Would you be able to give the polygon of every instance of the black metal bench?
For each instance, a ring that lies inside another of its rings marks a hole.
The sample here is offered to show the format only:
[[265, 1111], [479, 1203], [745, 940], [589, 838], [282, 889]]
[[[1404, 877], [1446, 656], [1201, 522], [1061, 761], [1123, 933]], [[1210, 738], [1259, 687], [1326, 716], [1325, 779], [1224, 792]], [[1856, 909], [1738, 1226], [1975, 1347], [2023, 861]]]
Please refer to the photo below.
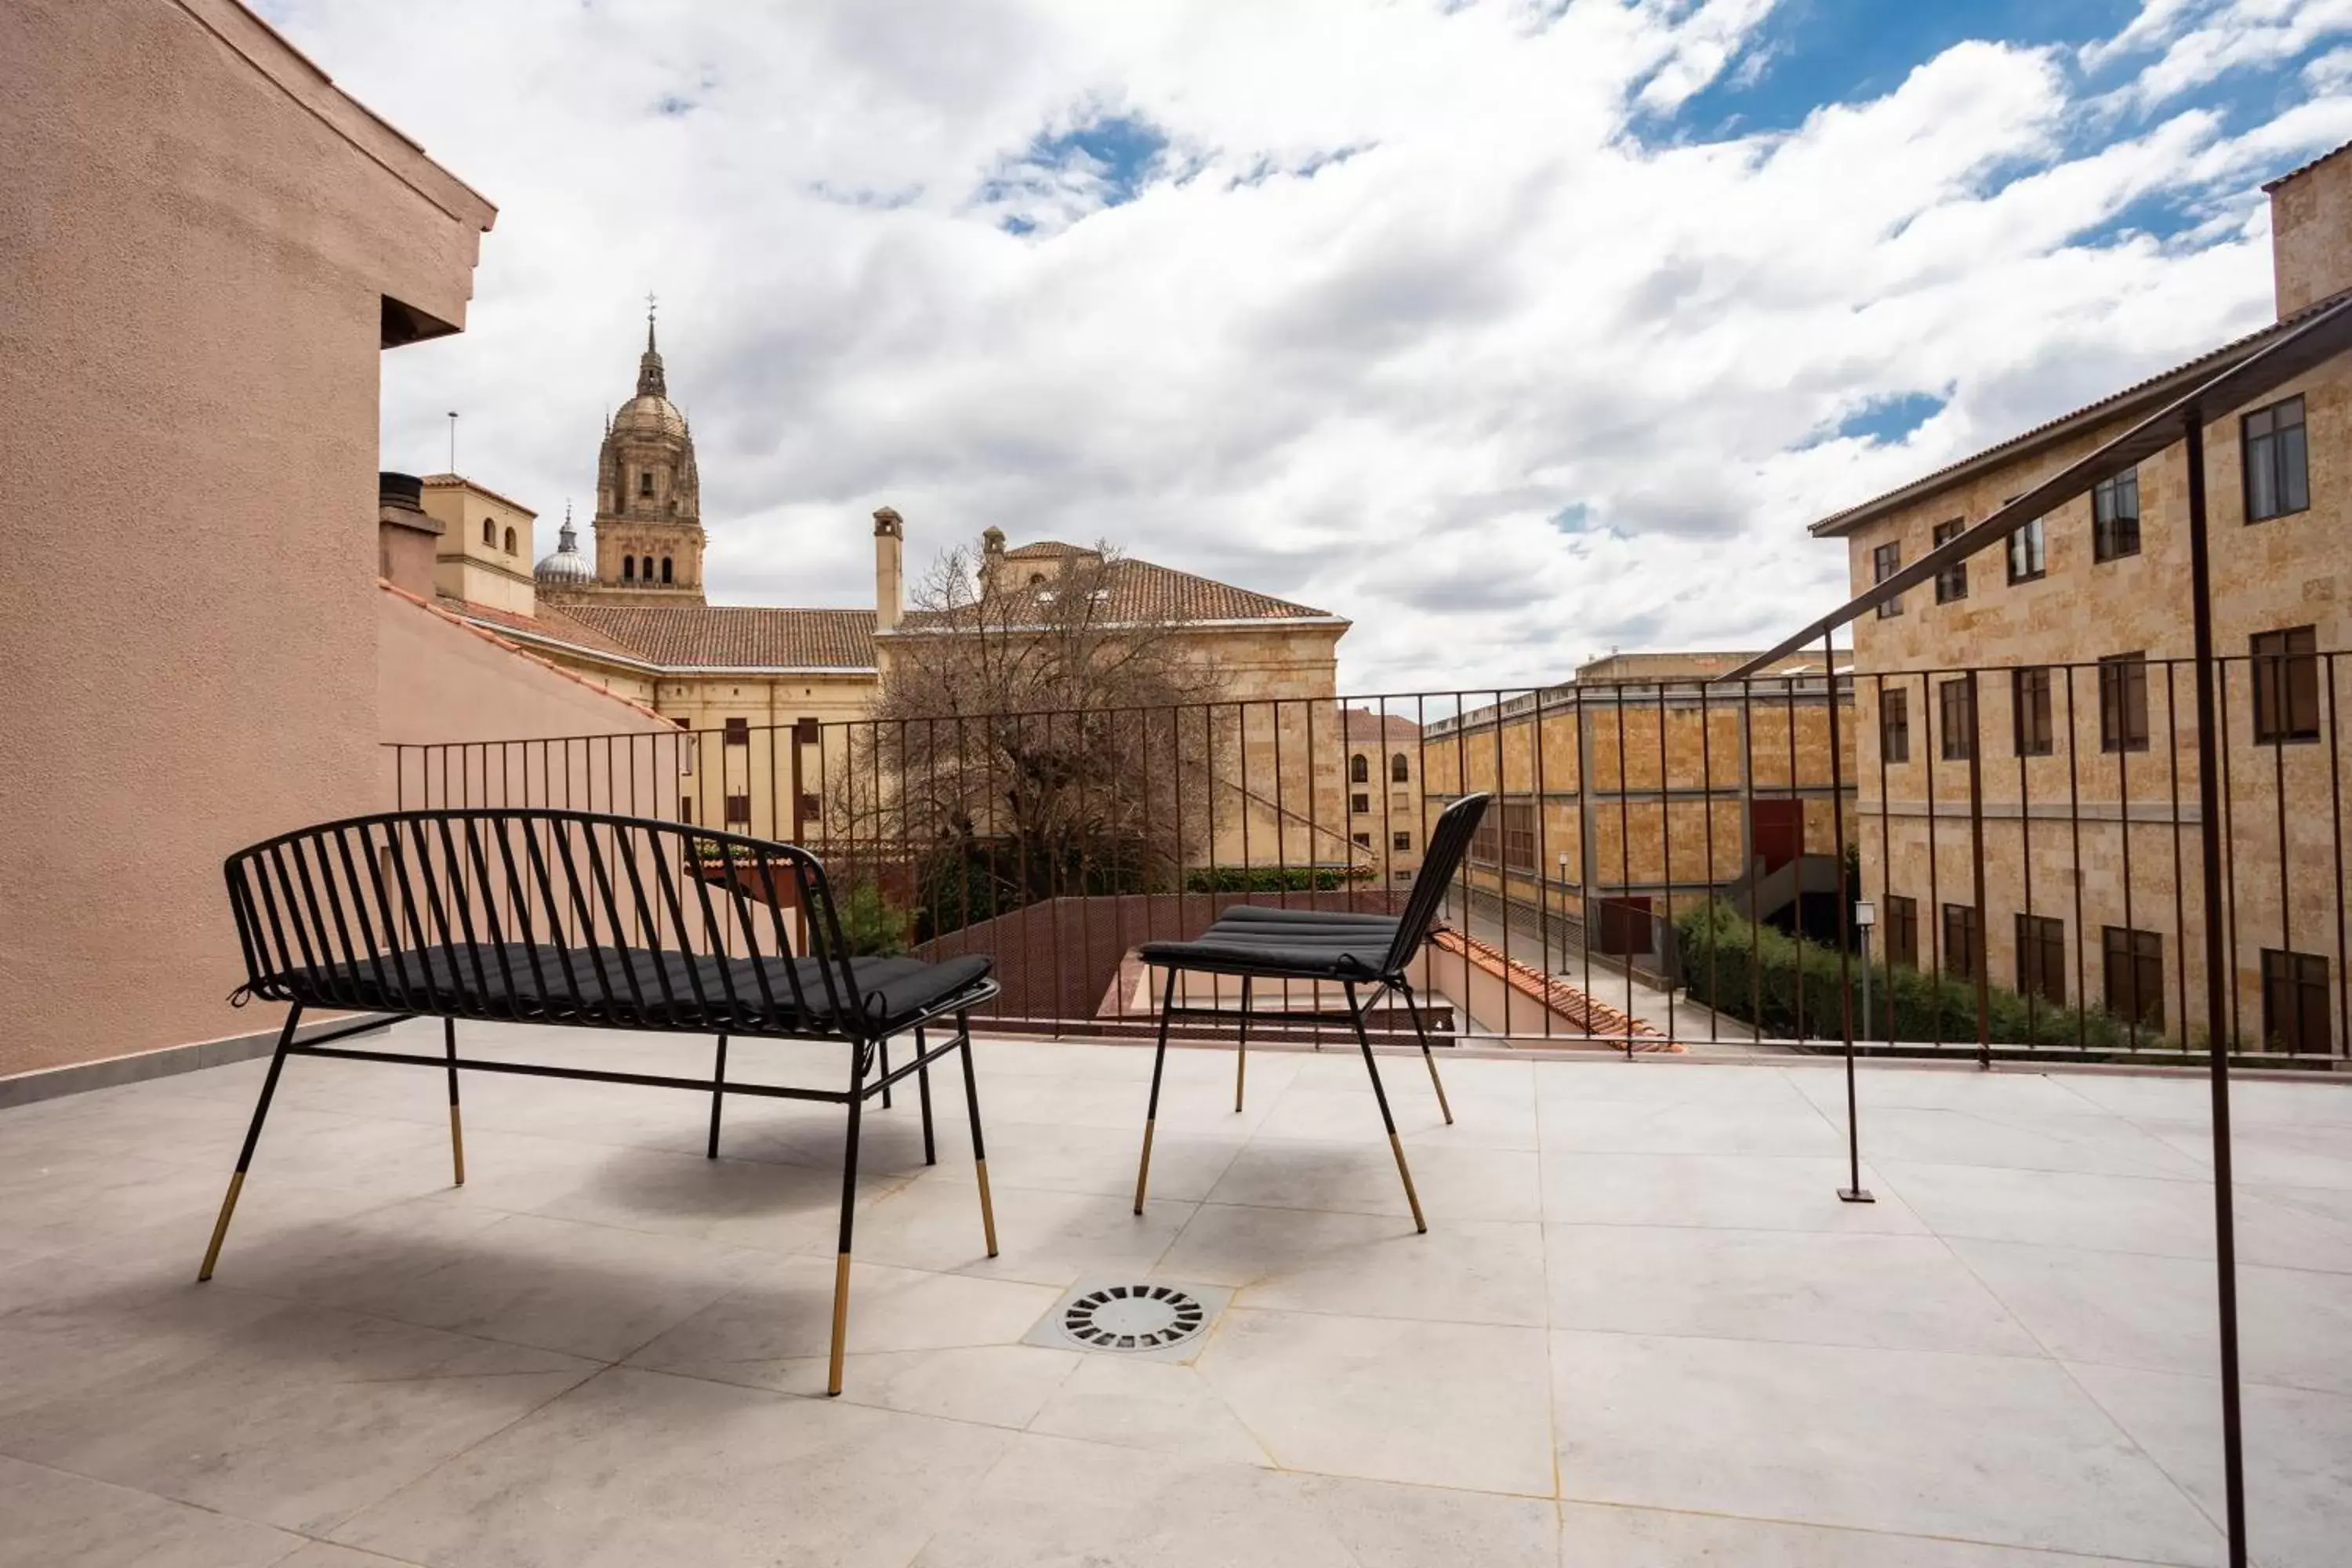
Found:
[[[971, 1049], [968, 1011], [998, 994], [985, 956], [936, 963], [850, 953], [822, 862], [800, 847], [666, 821], [559, 809], [400, 811], [304, 827], [231, 855], [224, 867], [248, 978], [236, 995], [291, 1004], [198, 1276], [210, 1279], [287, 1057], [299, 1055], [430, 1066], [446, 1070], [455, 1181], [465, 1182], [458, 1077], [461, 1069], [709, 1091], [711, 1096], [709, 1155], [716, 1159], [726, 1094], [839, 1103], [847, 1109], [828, 1392], [842, 1386], [860, 1119], [865, 1102], [911, 1074], [919, 1084], [925, 1160], [936, 1163], [928, 1068], [942, 1055], [961, 1051], [986, 1252], [998, 1254]], [[457, 1019], [716, 1036], [716, 1061], [709, 1079], [459, 1057]], [[725, 1080], [727, 1042], [733, 1036], [828, 1042], [848, 1047], [845, 1086], [825, 1089]], [[446, 1050], [440, 1058], [333, 1044], [385, 1025], [385, 1016], [442, 1018]], [[363, 1012], [376, 1016], [297, 1042], [296, 1027], [306, 1008]], [[887, 1041], [910, 1032], [914, 1059], [893, 1070]], [[929, 1045], [925, 1028], [952, 1016], [954, 1037]]]
[[[1238, 1036], [1234, 1111], [1242, 1110], [1249, 1025], [1334, 1022], [1321, 1011], [1253, 1011], [1251, 984], [1261, 979], [1339, 984], [1362, 1054], [1417, 1232], [1427, 1228], [1364, 1023], [1364, 1001], [1356, 994], [1359, 984], [1370, 987], [1372, 1002], [1388, 991], [1400, 994], [1412, 1019], [1445, 1123], [1454, 1121], [1406, 969], [1433, 928], [1438, 908], [1491, 799], [1484, 793], [1458, 799], [1442, 813], [1430, 836], [1424, 858], [1400, 915], [1240, 904], [1223, 911], [1197, 939], [1145, 942], [1138, 952], [1145, 963], [1167, 969], [1133, 1212], [1143, 1212], [1171, 1022], [1179, 1017], [1235, 1021]], [[1179, 1005], [1178, 979], [1186, 971], [1241, 979], [1239, 1011]]]

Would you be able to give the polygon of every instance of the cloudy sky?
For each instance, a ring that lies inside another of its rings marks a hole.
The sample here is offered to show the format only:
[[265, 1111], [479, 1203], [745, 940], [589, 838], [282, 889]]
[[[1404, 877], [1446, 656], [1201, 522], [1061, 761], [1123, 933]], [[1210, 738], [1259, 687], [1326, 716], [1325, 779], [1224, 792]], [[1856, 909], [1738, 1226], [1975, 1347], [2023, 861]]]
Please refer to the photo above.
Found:
[[545, 550], [569, 498], [586, 518], [603, 414], [631, 393], [647, 289], [656, 290], [670, 384], [697, 431], [714, 598], [772, 605], [871, 602], [870, 510], [897, 506], [916, 562], [993, 523], [1014, 539], [1093, 540], [1348, 615], [1342, 685], [1362, 691], [1549, 680], [1606, 648], [1760, 646], [1842, 597], [1843, 556], [1804, 524], [2271, 319], [2264, 180], [2352, 137], [2352, 0], [782, 0], [767, 5], [567, 0], [264, 0], [263, 9], [329, 73], [499, 205], [464, 336], [385, 356], [383, 446], [387, 467], [445, 467], [446, 409], [461, 410], [460, 469], [538, 508]]

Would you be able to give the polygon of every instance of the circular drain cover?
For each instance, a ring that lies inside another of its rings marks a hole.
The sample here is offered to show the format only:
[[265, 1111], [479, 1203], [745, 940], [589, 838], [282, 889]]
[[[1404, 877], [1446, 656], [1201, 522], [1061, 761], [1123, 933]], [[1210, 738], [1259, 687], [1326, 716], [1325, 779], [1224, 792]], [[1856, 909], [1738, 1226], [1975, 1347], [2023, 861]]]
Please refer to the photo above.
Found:
[[1204, 1323], [1202, 1304], [1186, 1291], [1162, 1285], [1120, 1285], [1098, 1289], [1081, 1295], [1064, 1310], [1063, 1331], [1076, 1342], [1101, 1350], [1150, 1351], [1174, 1344], [1198, 1334]]

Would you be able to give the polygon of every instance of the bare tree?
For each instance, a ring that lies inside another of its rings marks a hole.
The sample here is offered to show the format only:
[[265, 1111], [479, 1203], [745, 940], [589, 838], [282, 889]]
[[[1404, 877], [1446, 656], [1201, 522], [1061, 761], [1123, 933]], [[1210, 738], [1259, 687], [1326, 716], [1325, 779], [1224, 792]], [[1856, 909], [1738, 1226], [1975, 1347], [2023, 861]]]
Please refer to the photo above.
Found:
[[919, 886], [910, 889], [928, 929], [945, 930], [1054, 894], [1141, 891], [1172, 887], [1214, 830], [1217, 809], [1207, 761], [1234, 728], [1211, 708], [1224, 689], [1216, 667], [1186, 646], [1182, 621], [1146, 605], [1119, 553], [1108, 545], [1007, 557], [993, 529], [978, 546], [946, 551], [919, 583], [890, 647], [872, 723], [860, 727], [832, 810], [879, 848], [897, 841], [893, 858], [918, 867]]

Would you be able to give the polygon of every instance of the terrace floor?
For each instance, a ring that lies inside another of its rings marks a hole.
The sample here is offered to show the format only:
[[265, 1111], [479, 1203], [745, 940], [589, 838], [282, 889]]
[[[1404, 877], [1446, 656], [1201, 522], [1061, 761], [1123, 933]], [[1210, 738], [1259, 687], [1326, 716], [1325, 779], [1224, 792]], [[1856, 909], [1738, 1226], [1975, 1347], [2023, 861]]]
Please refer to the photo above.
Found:
[[[192, 1279], [263, 1065], [249, 1063], [0, 1111], [0, 1564], [323, 1568], [790, 1564], [1555, 1564], [2014, 1568], [2221, 1561], [2204, 1088], [2195, 1079], [1864, 1067], [1865, 1207], [1841, 1205], [1843, 1079], [1811, 1061], [1445, 1059], [1458, 1125], [1442, 1127], [1418, 1061], [1385, 1061], [1432, 1230], [1412, 1235], [1358, 1058], [1254, 1051], [1247, 1112], [1232, 1113], [1229, 1051], [1172, 1054], [1147, 1216], [1129, 1213], [1149, 1052], [1119, 1047], [982, 1041], [982, 1088], [1003, 1256], [984, 1258], [957, 1082], [940, 1082], [940, 1165], [922, 1165], [913, 1094], [868, 1119], [845, 1397], [823, 1399], [840, 1114], [782, 1102], [730, 1101], [725, 1159], [704, 1161], [705, 1101], [675, 1092], [473, 1075], [465, 1084], [469, 1183], [451, 1189], [439, 1074], [310, 1059], [291, 1063], [214, 1283]], [[2257, 1562], [2335, 1565], [2352, 1537], [2352, 1085], [2260, 1082], [2238, 1092], [2249, 1477]], [[1160, 1279], [1233, 1292], [1189, 1363], [1024, 1343], [1079, 1279]], [[708, 1061], [692, 1041], [477, 1026], [467, 1049], [632, 1065]], [[740, 1071], [832, 1068], [821, 1047], [738, 1045]], [[403, 1043], [437, 1050], [437, 1026], [407, 1024]]]

